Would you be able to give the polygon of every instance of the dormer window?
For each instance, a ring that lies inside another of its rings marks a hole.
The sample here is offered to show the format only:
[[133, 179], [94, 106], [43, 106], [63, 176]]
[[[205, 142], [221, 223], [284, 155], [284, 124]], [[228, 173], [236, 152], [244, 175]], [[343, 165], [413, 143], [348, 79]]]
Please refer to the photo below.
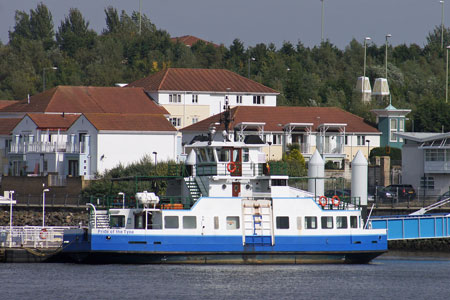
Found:
[[265, 104], [265, 96], [253, 96], [253, 104]]
[[181, 94], [170, 94], [169, 97], [169, 103], [181, 103]]

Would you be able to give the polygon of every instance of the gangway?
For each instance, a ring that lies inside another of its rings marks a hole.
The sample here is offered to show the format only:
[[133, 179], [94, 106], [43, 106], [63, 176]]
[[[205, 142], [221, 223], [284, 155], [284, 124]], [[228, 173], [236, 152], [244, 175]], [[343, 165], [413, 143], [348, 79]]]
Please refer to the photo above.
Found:
[[450, 202], [450, 197], [443, 199], [426, 207], [422, 208], [417, 211], [410, 214], [411, 215], [423, 215], [429, 211], [442, 206]]

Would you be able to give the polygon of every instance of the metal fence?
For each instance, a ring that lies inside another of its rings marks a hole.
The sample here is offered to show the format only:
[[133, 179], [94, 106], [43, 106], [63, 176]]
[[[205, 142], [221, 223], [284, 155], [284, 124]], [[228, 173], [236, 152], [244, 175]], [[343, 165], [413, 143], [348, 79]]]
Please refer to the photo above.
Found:
[[0, 247], [5, 248], [7, 247], [12, 248], [57, 248], [61, 246], [63, 241], [63, 234], [65, 229], [69, 229], [74, 227], [50, 227], [28, 226], [2, 226], [0, 229]]
[[[90, 199], [85, 199], [80, 195], [64, 195], [48, 194], [47, 192], [45, 199], [45, 205], [50, 207], [54, 206], [61, 207], [73, 207], [84, 206]], [[18, 194], [14, 194], [14, 198], [17, 202], [17, 205], [22, 206], [42, 206], [43, 202], [42, 195], [33, 195], [29, 194], [25, 195], [16, 193]]]

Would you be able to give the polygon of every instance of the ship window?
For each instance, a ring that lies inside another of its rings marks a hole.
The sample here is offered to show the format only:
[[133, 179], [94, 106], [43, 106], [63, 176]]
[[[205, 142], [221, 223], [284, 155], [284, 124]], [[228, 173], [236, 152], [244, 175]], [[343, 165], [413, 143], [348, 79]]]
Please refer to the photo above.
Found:
[[214, 216], [214, 229], [217, 230], [219, 229], [219, 218], [218, 216]]
[[336, 227], [339, 229], [343, 229], [348, 228], [347, 219], [347, 217], [345, 216], [339, 216], [337, 217], [336, 218]]
[[332, 229], [333, 227], [333, 217], [329, 216], [329, 217], [327, 216], [323, 216], [325, 217], [321, 217], [321, 223], [322, 229]]
[[224, 162], [228, 162], [230, 159], [230, 153], [229, 149], [218, 149], [218, 153], [219, 161]]
[[123, 215], [115, 215], [110, 217], [110, 223], [112, 228], [121, 228], [125, 227], [125, 216]]
[[206, 149], [200, 148], [197, 153], [198, 153], [199, 162], [207, 162], [207, 158], [205, 150]]
[[206, 151], [207, 158], [209, 162], [214, 162], [215, 160], [214, 158], [213, 149], [207, 148], [205, 149]]
[[305, 217], [305, 228], [308, 229], [316, 229], [317, 227], [317, 217], [310, 216], [308, 217], [309, 216]]
[[247, 148], [243, 148], [243, 161], [245, 162], [249, 162], [249, 149]]
[[287, 186], [287, 180], [285, 179], [272, 179], [271, 181], [271, 185], [274, 186]]
[[197, 228], [196, 217], [197, 216], [183, 216], [183, 229], [195, 229]]
[[238, 229], [240, 228], [239, 217], [237, 216], [228, 216], [226, 219], [227, 226], [227, 230], [231, 230]]
[[276, 225], [277, 229], [289, 229], [289, 217], [285, 216], [279, 216], [277, 217], [276, 218]]
[[167, 229], [175, 229], [179, 228], [179, 223], [178, 216], [165, 216], [164, 219], [165, 223], [164, 227]]
[[358, 228], [358, 220], [357, 216], [350, 216], [350, 227], [353, 228]]
[[301, 217], [297, 217], [297, 229], [300, 230], [302, 229], [302, 218]]

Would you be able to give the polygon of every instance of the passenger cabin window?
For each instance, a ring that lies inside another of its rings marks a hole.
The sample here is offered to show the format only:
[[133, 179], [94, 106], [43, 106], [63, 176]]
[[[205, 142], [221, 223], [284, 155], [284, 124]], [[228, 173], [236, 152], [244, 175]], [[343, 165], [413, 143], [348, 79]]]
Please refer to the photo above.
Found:
[[217, 230], [219, 229], [219, 218], [218, 216], [214, 216], [214, 229]]
[[164, 219], [165, 222], [164, 227], [167, 229], [175, 229], [179, 228], [179, 223], [178, 216], [165, 216]]
[[110, 218], [110, 224], [112, 228], [121, 228], [125, 227], [125, 216], [123, 215], [111, 215]]
[[333, 227], [333, 217], [329, 216], [331, 217], [324, 216], [326, 217], [321, 217], [321, 223], [322, 229], [332, 229]]
[[287, 186], [287, 180], [285, 179], [272, 179], [271, 181], [271, 185], [274, 186]]
[[220, 162], [226, 162], [230, 161], [230, 149], [217, 149], [218, 154], [218, 158]]
[[277, 229], [289, 229], [289, 217], [285, 216], [279, 216], [277, 217], [276, 218], [276, 225]]
[[226, 219], [227, 226], [227, 230], [232, 230], [239, 229], [240, 227], [239, 217], [237, 216], [228, 216]]
[[353, 228], [358, 228], [358, 217], [356, 216], [350, 216], [350, 227]]
[[316, 229], [317, 227], [317, 217], [312, 216], [309, 216], [305, 217], [305, 228], [308, 229]]
[[183, 229], [195, 229], [197, 228], [196, 217], [197, 216], [183, 216]]
[[348, 228], [347, 219], [347, 217], [345, 216], [339, 216], [337, 217], [336, 218], [336, 228], [339, 229], [344, 229]]
[[247, 148], [243, 148], [243, 152], [242, 153], [243, 157], [243, 161], [245, 162], [249, 162], [249, 149]]

